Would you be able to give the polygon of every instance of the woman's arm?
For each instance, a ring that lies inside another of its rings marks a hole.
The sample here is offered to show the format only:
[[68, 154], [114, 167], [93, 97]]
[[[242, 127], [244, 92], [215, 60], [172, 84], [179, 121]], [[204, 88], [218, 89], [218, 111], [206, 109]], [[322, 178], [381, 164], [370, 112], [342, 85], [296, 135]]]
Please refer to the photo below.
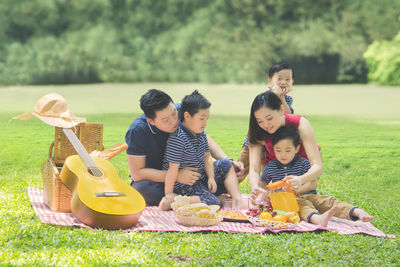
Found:
[[317, 181], [317, 179], [322, 173], [322, 161], [320, 153], [317, 146], [316, 141], [315, 135], [312, 126], [306, 118], [302, 117], [300, 121], [298, 129], [299, 131], [301, 140], [311, 166], [309, 170], [306, 173], [291, 180], [290, 181], [291, 185], [297, 190], [304, 184], [311, 181]]
[[317, 188], [318, 183], [317, 180], [313, 180], [313, 181], [308, 182], [302, 185], [297, 192], [299, 194], [305, 193], [310, 191], [312, 190], [316, 190]]
[[173, 193], [173, 190], [175, 182], [177, 178], [180, 164], [179, 163], [175, 163], [169, 162], [169, 166], [165, 179], [165, 196], [166, 196], [171, 193]]
[[257, 188], [259, 187], [261, 162], [261, 151], [262, 147], [261, 144], [259, 145], [249, 145], [249, 183], [252, 190]]

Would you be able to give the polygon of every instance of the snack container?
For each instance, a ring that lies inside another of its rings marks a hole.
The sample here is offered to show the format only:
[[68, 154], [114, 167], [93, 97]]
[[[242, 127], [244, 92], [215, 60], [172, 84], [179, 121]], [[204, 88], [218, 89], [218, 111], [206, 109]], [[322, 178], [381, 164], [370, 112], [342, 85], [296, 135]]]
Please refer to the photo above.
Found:
[[249, 200], [250, 202], [249, 196], [243, 196], [243, 194], [237, 204], [233, 203], [233, 199], [231, 198], [227, 198], [222, 201], [222, 210], [238, 210], [236, 211], [248, 210], [249, 208]]
[[[295, 193], [291, 187], [288, 180], [284, 179], [285, 180], [278, 181], [268, 185], [267, 188], [271, 191], [269, 196], [272, 207], [275, 210], [280, 210], [288, 212], [294, 212], [298, 213], [300, 209], [296, 199], [296, 197]], [[289, 190], [289, 192], [283, 191], [281, 187], [286, 186]]]

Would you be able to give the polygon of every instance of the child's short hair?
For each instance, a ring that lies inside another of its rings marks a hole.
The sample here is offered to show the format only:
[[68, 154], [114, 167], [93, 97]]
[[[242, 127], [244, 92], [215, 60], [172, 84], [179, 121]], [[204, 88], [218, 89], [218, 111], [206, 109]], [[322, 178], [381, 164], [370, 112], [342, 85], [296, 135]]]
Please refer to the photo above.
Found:
[[173, 101], [169, 95], [162, 91], [157, 89], [151, 89], [143, 95], [142, 96], [140, 100], [140, 106], [144, 113], [146, 117], [151, 119], [154, 120], [156, 111], [162, 110], [163, 109], [167, 107], [172, 101], [173, 104]]
[[297, 128], [296, 128], [292, 126], [285, 125], [285, 126], [280, 127], [276, 132], [271, 135], [271, 142], [273, 146], [280, 141], [284, 139], [289, 139], [293, 141], [294, 148], [295, 147], [297, 147], [300, 143], [300, 136]]
[[199, 109], [206, 109], [210, 107], [211, 103], [202, 95], [196, 90], [189, 95], [186, 95], [183, 99], [181, 105], [181, 114], [182, 122], [184, 119], [184, 113], [187, 112], [192, 116], [196, 114], [197, 113]]
[[287, 69], [291, 70], [292, 72], [292, 79], [294, 79], [294, 71], [291, 65], [287, 63], [282, 62], [274, 64], [269, 70], [269, 72], [268, 74], [269, 78], [272, 78], [274, 74], [282, 70]]

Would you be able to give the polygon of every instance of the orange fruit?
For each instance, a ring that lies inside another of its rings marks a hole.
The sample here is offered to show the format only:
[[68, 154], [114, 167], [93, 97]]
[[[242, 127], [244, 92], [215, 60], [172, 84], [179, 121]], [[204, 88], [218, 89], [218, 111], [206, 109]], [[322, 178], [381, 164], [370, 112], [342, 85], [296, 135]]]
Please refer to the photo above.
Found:
[[259, 217], [259, 219], [264, 220], [271, 220], [273, 219], [271, 214], [268, 212], [262, 212]]
[[273, 218], [274, 221], [280, 221], [286, 223], [287, 221], [287, 220], [286, 216], [284, 216], [279, 214], [274, 217]]

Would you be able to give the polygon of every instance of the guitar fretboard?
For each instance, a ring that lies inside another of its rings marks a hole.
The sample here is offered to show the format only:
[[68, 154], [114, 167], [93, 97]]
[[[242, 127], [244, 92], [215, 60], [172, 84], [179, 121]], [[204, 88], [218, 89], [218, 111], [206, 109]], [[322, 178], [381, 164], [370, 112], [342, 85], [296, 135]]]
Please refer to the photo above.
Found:
[[97, 177], [99, 177], [104, 176], [102, 172], [97, 166], [83, 145], [72, 130], [73, 129], [67, 128], [63, 128], [63, 131], [74, 148], [84, 163], [88, 170], [91, 174]]

